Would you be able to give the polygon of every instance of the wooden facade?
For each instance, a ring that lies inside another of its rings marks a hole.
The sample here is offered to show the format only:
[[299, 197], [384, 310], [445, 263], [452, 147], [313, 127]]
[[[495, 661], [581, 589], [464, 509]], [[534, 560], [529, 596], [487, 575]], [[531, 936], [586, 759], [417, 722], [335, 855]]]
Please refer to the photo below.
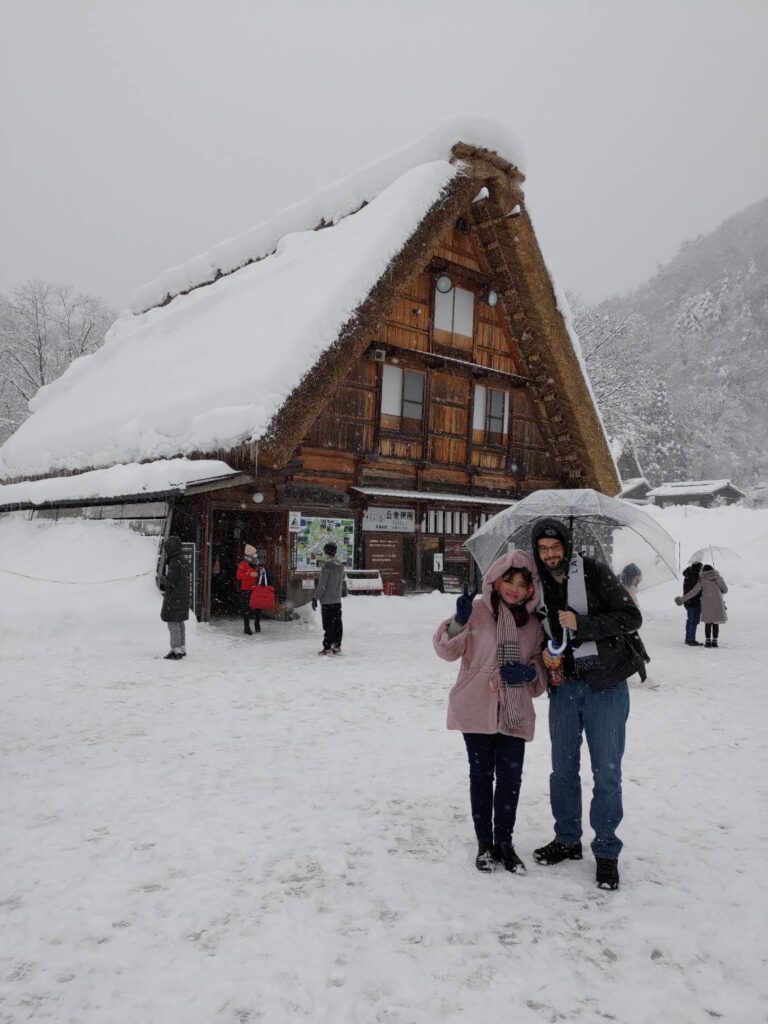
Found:
[[[351, 520], [354, 524], [354, 549], [349, 558], [354, 568], [379, 568], [395, 593], [455, 586], [471, 577], [472, 568], [462, 543], [479, 524], [516, 498], [541, 487], [568, 486], [568, 469], [560, 462], [535, 394], [534, 384], [503, 305], [486, 301], [495, 279], [473, 231], [462, 217], [447, 228], [425, 259], [423, 268], [393, 294], [388, 311], [360, 359], [347, 366], [330, 402], [323, 408], [289, 459], [280, 467], [258, 466], [254, 486], [219, 491], [177, 501], [172, 530], [201, 546], [202, 617], [235, 609], [228, 587], [243, 543], [253, 544], [260, 552], [287, 610], [310, 599], [312, 572], [298, 570], [288, 518], [297, 512], [308, 519]], [[365, 530], [366, 513], [369, 508], [401, 512], [405, 529]], [[463, 303], [464, 320], [450, 322], [437, 289], [439, 278], [449, 278], [452, 295]], [[253, 453], [243, 448], [217, 454], [237, 469], [246, 469]], [[258, 505], [252, 501], [253, 493], [264, 497]]]

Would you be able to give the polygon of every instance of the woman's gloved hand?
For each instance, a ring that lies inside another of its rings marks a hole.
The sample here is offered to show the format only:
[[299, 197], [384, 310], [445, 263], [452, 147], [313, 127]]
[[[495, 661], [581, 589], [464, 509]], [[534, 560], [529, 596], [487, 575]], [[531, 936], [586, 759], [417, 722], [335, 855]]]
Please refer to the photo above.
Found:
[[461, 595], [457, 598], [456, 607], [455, 620], [459, 625], [463, 625], [467, 623], [472, 613], [474, 600], [477, 595], [477, 590], [473, 590], [470, 594], [468, 583], [463, 584]]
[[525, 664], [521, 662], [509, 662], [500, 667], [500, 675], [504, 684], [508, 686], [520, 686], [527, 682], [533, 682], [537, 676], [537, 672], [534, 666]]

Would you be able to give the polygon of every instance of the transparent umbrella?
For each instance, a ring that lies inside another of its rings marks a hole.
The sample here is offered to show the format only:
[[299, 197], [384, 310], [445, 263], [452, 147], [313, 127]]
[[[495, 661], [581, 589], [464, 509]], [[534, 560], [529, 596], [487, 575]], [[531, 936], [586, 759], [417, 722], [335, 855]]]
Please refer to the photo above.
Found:
[[676, 578], [676, 542], [658, 522], [639, 506], [591, 489], [541, 490], [535, 492], [491, 518], [469, 538], [466, 545], [483, 575], [495, 559], [508, 550], [515, 547], [531, 552], [531, 534], [534, 521], [547, 515], [558, 518], [570, 529], [575, 549], [583, 554], [602, 560], [618, 574], [629, 564], [637, 565], [642, 576], [641, 589]]
[[710, 544], [694, 552], [689, 559], [688, 564], [696, 562], [709, 563], [715, 568], [719, 562], [733, 562], [740, 561], [741, 556], [731, 548]]

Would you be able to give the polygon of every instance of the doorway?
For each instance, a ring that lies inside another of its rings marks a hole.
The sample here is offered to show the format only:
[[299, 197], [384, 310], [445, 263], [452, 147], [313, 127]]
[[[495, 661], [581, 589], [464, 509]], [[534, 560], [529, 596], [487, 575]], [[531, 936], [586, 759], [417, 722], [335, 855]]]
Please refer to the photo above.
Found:
[[286, 513], [278, 511], [259, 511], [247, 509], [215, 508], [211, 512], [211, 617], [240, 615], [240, 585], [235, 578], [237, 567], [242, 558], [245, 545], [249, 544], [256, 548], [259, 562], [266, 569], [268, 582], [277, 589], [278, 595], [285, 590], [285, 555], [284, 540], [287, 527]]

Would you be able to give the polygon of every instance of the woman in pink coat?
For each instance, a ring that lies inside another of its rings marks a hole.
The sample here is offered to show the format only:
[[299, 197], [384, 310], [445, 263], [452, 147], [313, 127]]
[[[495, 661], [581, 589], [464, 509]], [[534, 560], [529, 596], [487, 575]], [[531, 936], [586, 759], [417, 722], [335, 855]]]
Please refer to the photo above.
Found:
[[719, 572], [710, 565], [704, 565], [700, 573], [698, 581], [695, 586], [681, 597], [676, 597], [675, 602], [679, 605], [701, 594], [701, 620], [705, 625], [705, 648], [718, 648], [719, 632], [719, 626], [727, 622], [727, 615], [725, 602], [722, 595], [728, 593], [728, 587]]
[[463, 732], [469, 761], [471, 810], [478, 843], [476, 866], [480, 871], [493, 871], [499, 862], [510, 872], [525, 871], [525, 865], [517, 855], [512, 842], [526, 742], [533, 738], [535, 719], [533, 699], [546, 689], [547, 679], [539, 654], [545, 638], [534, 612], [540, 598], [533, 560], [525, 553], [515, 549], [495, 560], [483, 579], [482, 594], [476, 601], [465, 585], [454, 617], [441, 623], [432, 640], [437, 654], [446, 661], [461, 660], [459, 675], [449, 695], [447, 728]]

